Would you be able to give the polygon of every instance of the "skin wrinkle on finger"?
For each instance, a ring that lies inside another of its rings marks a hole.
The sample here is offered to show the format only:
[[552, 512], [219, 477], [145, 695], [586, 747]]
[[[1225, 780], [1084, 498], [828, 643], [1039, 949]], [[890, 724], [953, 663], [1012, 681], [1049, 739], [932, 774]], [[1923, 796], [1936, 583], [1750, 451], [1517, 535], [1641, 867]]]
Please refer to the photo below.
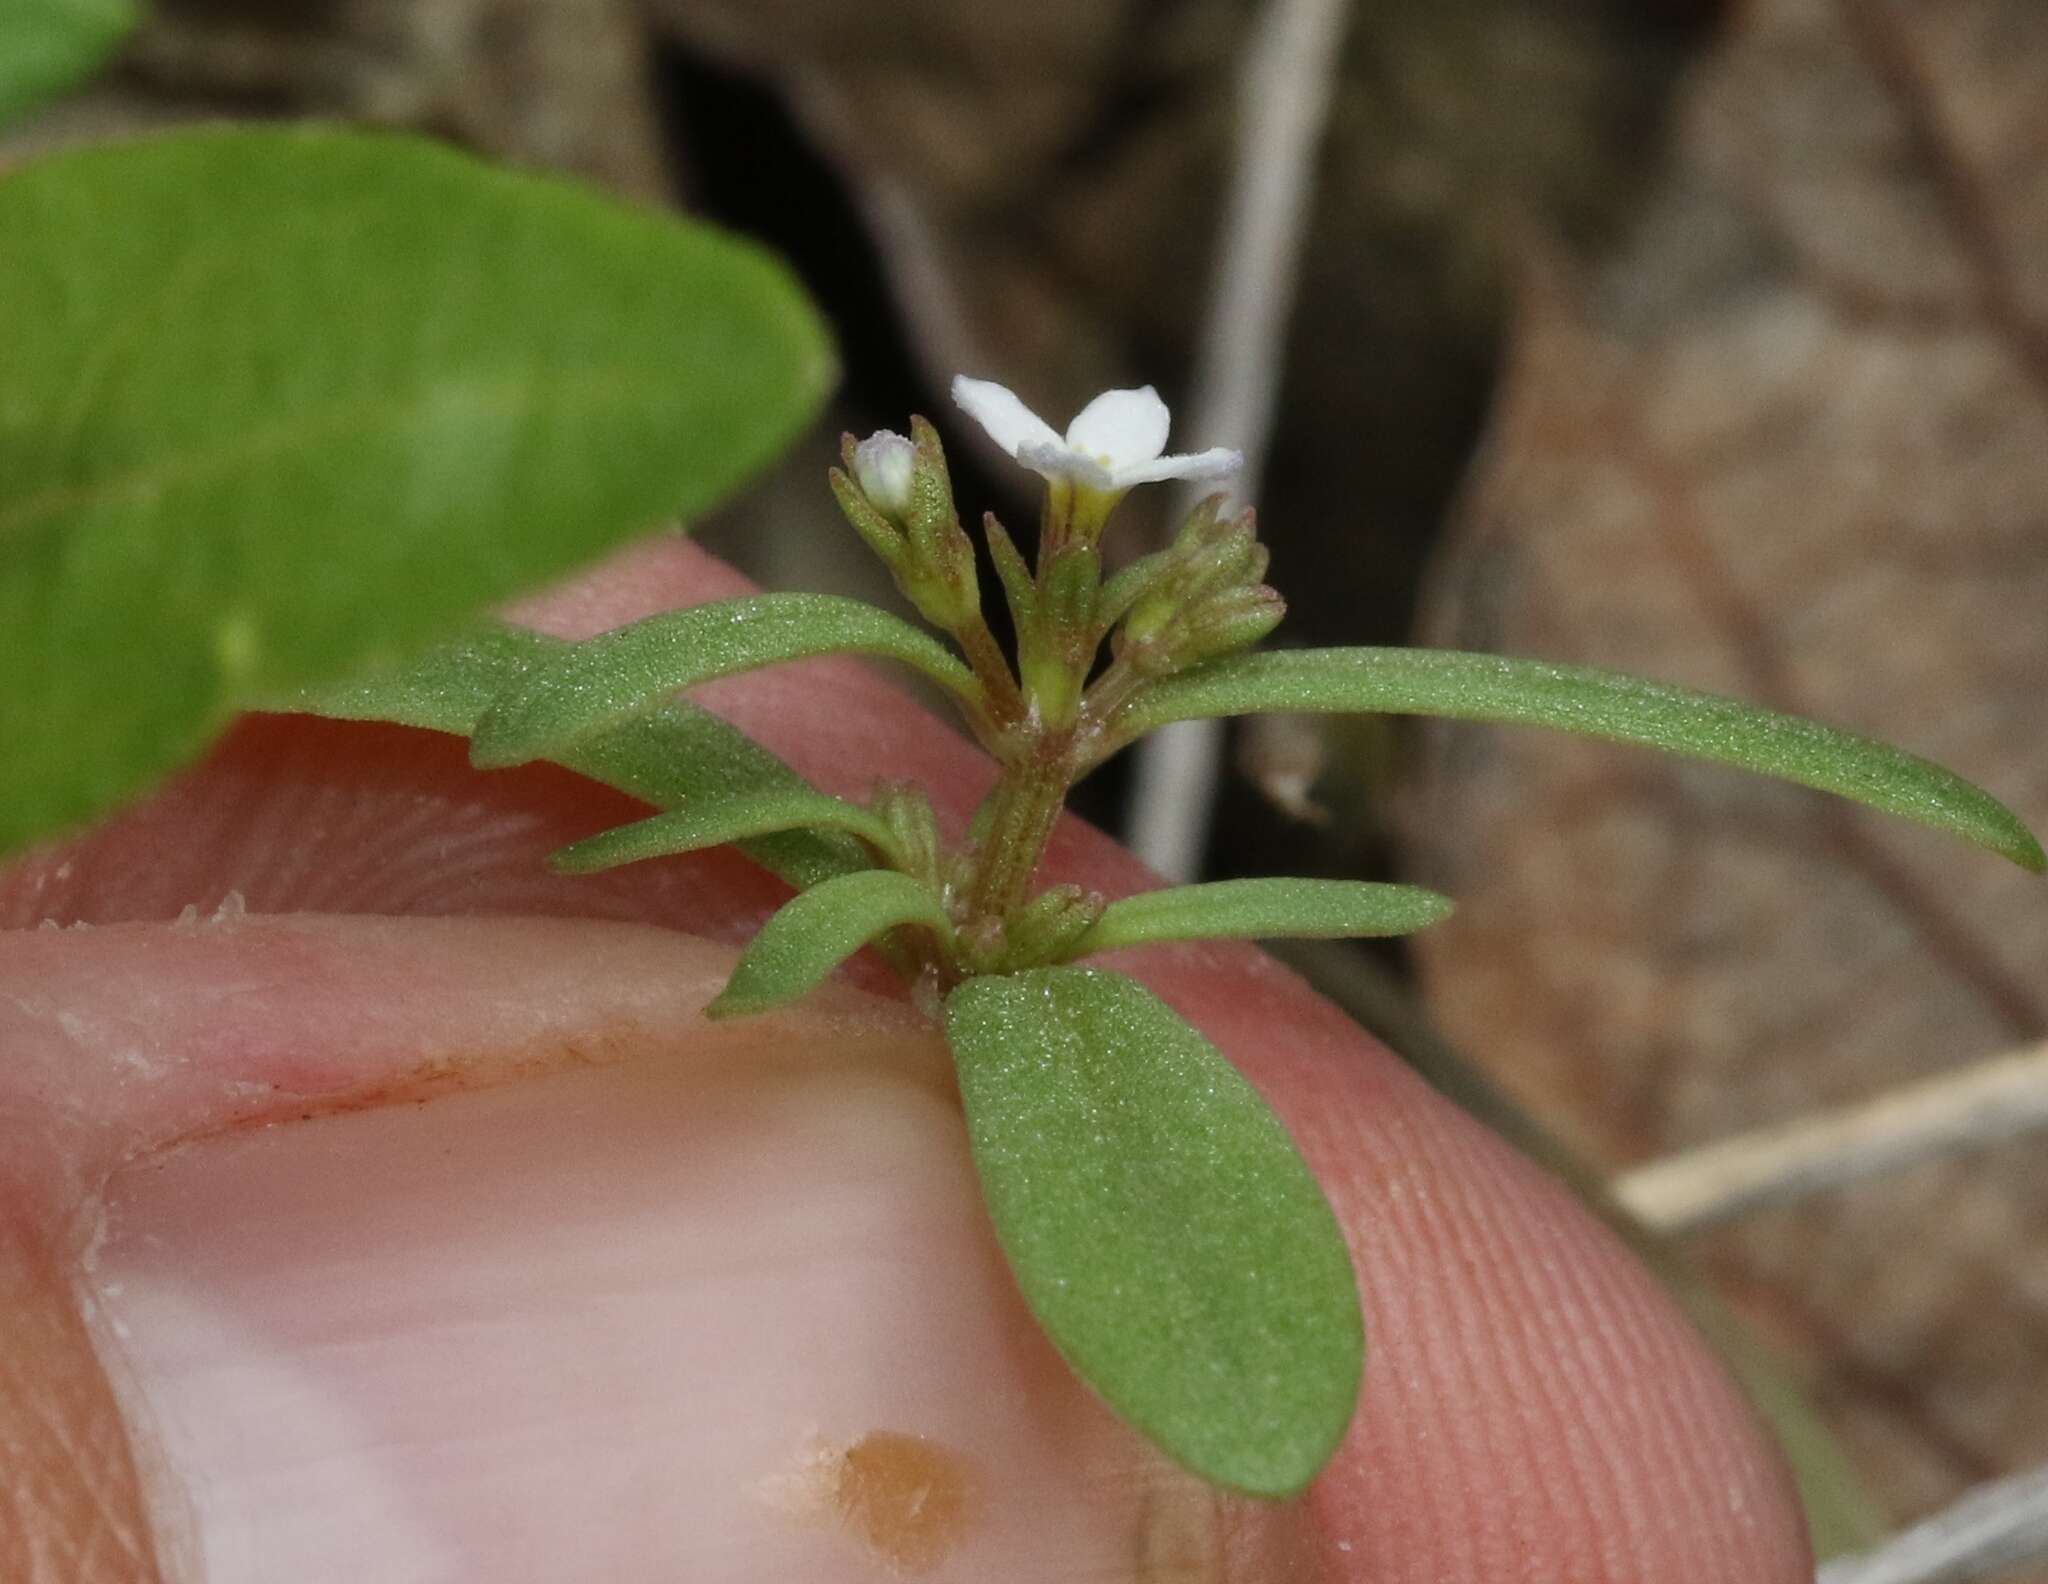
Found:
[[[645, 1042], [647, 1027], [688, 1028], [693, 1063], [789, 1062], [820, 1039], [856, 1046], [940, 1091], [950, 1080], [923, 1024], [904, 1008], [835, 985], [788, 1014], [706, 1025], [698, 1017], [730, 969], [731, 951], [711, 942], [634, 925], [529, 918], [489, 921], [245, 914], [189, 926], [111, 925], [82, 934], [42, 930], [14, 936], [0, 962], [0, 1011], [10, 1056], [0, 1089], [10, 1111], [44, 1117], [45, 1180], [60, 1172], [65, 1198], [74, 1204], [125, 1159], [208, 1133], [425, 1096], [570, 1064], [602, 1064]], [[426, 1007], [451, 1008], [429, 1023]]]
[[98, 1365], [57, 1253], [43, 1229], [8, 1212], [0, 1223], [0, 1467], [10, 1476], [0, 1483], [0, 1577], [23, 1584], [145, 1584], [156, 1576], [153, 1549], [143, 1510], [139, 1475], [105, 1374]]
[[[1248, 949], [1215, 947], [1132, 954], [1128, 964], [1213, 1036], [1282, 1112], [1331, 1195], [1359, 1258], [1373, 1342], [1361, 1419], [1309, 1501], [1323, 1562], [1335, 1579], [1416, 1584], [1573, 1580], [1575, 1584], [1776, 1584], [1810, 1576], [1790, 1495], [1747, 1410], [1646, 1276], [1563, 1190], [1435, 1096], [1277, 967]], [[0, 919], [171, 916], [179, 884], [196, 900], [223, 882], [211, 849], [235, 853], [256, 912], [293, 905], [236, 835], [246, 805], [337, 789], [319, 839], [345, 857], [353, 841], [376, 839], [388, 810], [428, 808], [409, 836], [429, 872], [437, 820], [452, 837], [502, 822], [512, 833], [487, 847], [485, 866], [425, 875], [409, 894], [424, 912], [520, 910], [533, 896], [522, 876], [560, 839], [589, 832], [593, 794], [566, 777], [538, 771], [476, 778], [445, 739], [303, 722], [260, 721], [243, 728], [211, 766], [137, 815], [187, 835], [145, 900], [123, 894], [120, 822], [99, 837], [0, 875]], [[830, 661], [718, 684], [699, 694], [832, 790], [864, 796], [874, 767], [928, 781], [954, 834], [988, 773], [955, 736], [918, 729], [915, 712], [864, 670]], [[673, 540], [644, 547], [609, 564], [548, 612], [555, 626], [592, 631], [658, 608], [742, 590], [734, 575]], [[674, 925], [685, 907], [717, 926], [721, 887], [735, 887], [743, 910], [764, 894], [751, 872], [687, 858], [644, 867], [644, 917]], [[1152, 883], [1127, 857], [1072, 820], [1056, 836], [1046, 878], [1081, 878], [1114, 894]], [[400, 769], [385, 770], [380, 757], [410, 738]], [[541, 910], [572, 911], [574, 892], [563, 891]], [[634, 905], [624, 891], [600, 893], [603, 907]], [[265, 778], [271, 766], [290, 767], [289, 787]], [[349, 909], [338, 889], [322, 905]]]

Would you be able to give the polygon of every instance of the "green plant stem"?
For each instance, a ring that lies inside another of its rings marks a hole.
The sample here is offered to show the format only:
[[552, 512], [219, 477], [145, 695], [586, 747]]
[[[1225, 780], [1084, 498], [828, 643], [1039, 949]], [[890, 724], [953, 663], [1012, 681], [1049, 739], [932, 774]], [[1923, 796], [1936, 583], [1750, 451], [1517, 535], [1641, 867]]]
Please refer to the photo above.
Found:
[[1089, 744], [1083, 763], [1091, 767], [1109, 754], [1100, 745], [1119, 716], [1149, 680], [1123, 658], [1117, 658], [1111, 663], [1088, 689], [1084, 698], [1083, 721]]
[[1027, 758], [1008, 764], [990, 798], [986, 831], [981, 844], [969, 900], [969, 923], [1006, 920], [1024, 903], [1045, 846], [1061, 812], [1073, 778], [1073, 734], [1069, 732], [1041, 738]]
[[[1005, 921], [1026, 901], [1038, 864], [1070, 790], [1103, 757], [1102, 740], [1129, 704], [1143, 693], [1152, 680], [1122, 658], [1115, 659], [1083, 694], [1082, 682], [1102, 641], [1098, 630], [1086, 643], [1067, 643], [1065, 667], [1082, 702], [1072, 728], [1040, 734], [1024, 756], [1005, 759], [1002, 777], [987, 801], [984, 836], [969, 893], [968, 922]], [[977, 623], [994, 656], [996, 673], [1008, 684], [1011, 675], [984, 623]], [[985, 676], [984, 664], [964, 632], [956, 634], [978, 676]], [[1025, 724], [1032, 716], [1019, 691], [1017, 713], [1010, 720]]]

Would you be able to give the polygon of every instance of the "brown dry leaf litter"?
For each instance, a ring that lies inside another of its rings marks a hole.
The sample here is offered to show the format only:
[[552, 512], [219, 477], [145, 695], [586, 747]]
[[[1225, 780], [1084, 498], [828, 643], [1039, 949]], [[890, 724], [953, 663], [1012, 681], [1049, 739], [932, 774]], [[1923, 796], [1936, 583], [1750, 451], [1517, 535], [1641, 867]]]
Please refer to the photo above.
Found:
[[[1429, 603], [1425, 640], [1621, 668], [1720, 690], [1889, 738], [1980, 779], [2039, 829], [2048, 828], [2048, 13], [2034, 0], [1757, 0], [1689, 93], [1672, 166], [1628, 245], [1595, 265], [1547, 268], [1530, 289], [1491, 445]], [[1409, 813], [1415, 876], [1456, 896], [1461, 912], [1419, 942], [1431, 1003], [1452, 1037], [1610, 1165], [1637, 1161], [1981, 1059], [2048, 1029], [2048, 888], [1996, 860], [1798, 790], [1545, 734], [1433, 728]], [[2048, 1182], [2038, 1138], [1761, 1216], [1701, 1245], [1728, 1290], [1807, 1365], [1823, 1408], [1901, 1511], [1923, 1511], [1987, 1476], [2048, 1458]]]

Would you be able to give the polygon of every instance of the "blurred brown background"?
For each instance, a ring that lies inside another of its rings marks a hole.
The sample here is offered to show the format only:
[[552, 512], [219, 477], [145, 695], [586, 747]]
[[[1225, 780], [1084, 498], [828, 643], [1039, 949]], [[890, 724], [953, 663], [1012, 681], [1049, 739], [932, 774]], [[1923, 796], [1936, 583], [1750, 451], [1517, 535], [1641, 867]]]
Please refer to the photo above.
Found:
[[[1297, 643], [1426, 641], [1643, 670], [1879, 734], [1954, 766], [2048, 827], [2048, 10], [2032, 0], [1385, 0], [1352, 12], [1317, 180], [1260, 511]], [[1219, 220], [1250, 4], [1237, 0], [1043, 0], [1017, 7], [912, 0], [166, 0], [106, 83], [27, 130], [36, 145], [195, 116], [331, 116], [428, 130], [512, 161], [571, 170], [651, 202], [675, 201], [762, 237], [791, 257], [839, 326], [848, 379], [828, 426], [706, 536], [769, 582], [875, 589], [819, 483], [838, 430], [952, 418], [944, 381], [957, 369], [1004, 379], [1058, 421], [1101, 387], [1148, 381], [1185, 403]], [[1990, 859], [1789, 789], [1539, 734], [1322, 728], [1239, 741], [1254, 768], [1286, 756], [1331, 818], [1291, 819], [1240, 775], [1225, 794], [1211, 872], [1408, 873], [1457, 897], [1460, 915], [1418, 943], [1414, 981], [1449, 1040], [1602, 1172], [1970, 1063], [2048, 1033], [2048, 891]], [[2048, 1176], [2037, 1137], [1750, 1216], [1694, 1245], [1720, 1289], [1787, 1358], [1894, 1514], [1919, 1514], [1993, 1474], [2048, 1461]], [[1029, 522], [1028, 484], [951, 426], [963, 497]], [[1114, 779], [1090, 811], [1117, 818]]]

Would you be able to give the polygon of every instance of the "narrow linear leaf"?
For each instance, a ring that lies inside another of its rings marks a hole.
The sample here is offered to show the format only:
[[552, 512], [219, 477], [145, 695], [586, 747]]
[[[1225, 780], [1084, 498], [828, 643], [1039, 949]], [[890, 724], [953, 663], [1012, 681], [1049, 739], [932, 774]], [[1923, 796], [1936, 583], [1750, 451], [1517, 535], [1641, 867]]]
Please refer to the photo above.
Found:
[[888, 870], [872, 869], [828, 880], [798, 895], [770, 918], [744, 952], [725, 988], [705, 1011], [713, 1018], [749, 1015], [774, 1009], [800, 997], [824, 982], [842, 960], [897, 926], [919, 924], [945, 935], [952, 925], [932, 892], [904, 874]]
[[[721, 800], [784, 795], [823, 796], [775, 756], [725, 721], [686, 700], [676, 700], [578, 744], [559, 760], [566, 767], [659, 807], [714, 806]], [[350, 720], [374, 720], [466, 736], [493, 698], [538, 661], [567, 647], [563, 640], [491, 623], [436, 646], [400, 668], [275, 703], [273, 707]], [[790, 830], [739, 840], [736, 845], [751, 858], [799, 889], [873, 867], [865, 848], [848, 836], [810, 830]]]
[[1256, 878], [1214, 882], [1155, 890], [1112, 903], [1072, 950], [1075, 956], [1136, 945], [1215, 938], [1314, 938], [1396, 936], [1417, 931], [1450, 916], [1452, 902], [1437, 893], [1416, 886], [1335, 880]]
[[969, 669], [932, 637], [880, 608], [840, 596], [786, 593], [749, 596], [662, 613], [566, 647], [534, 667], [487, 710], [472, 736], [472, 761], [482, 768], [499, 768], [556, 754], [581, 738], [613, 725], [691, 685], [778, 663], [837, 652], [853, 652], [895, 659], [913, 666], [965, 699], [979, 699], [979, 687]]
[[101, 811], [186, 758], [250, 699], [404, 653], [484, 605], [547, 579], [665, 521], [702, 511], [772, 458], [815, 412], [833, 372], [823, 324], [785, 269], [751, 245], [553, 180], [509, 172], [424, 141], [328, 128], [199, 129], [53, 156], [0, 174], [0, 676], [0, 850]]
[[1261, 712], [1358, 712], [1426, 715], [1552, 727], [1726, 764], [1825, 790], [1973, 842], [2038, 873], [2047, 861], [2037, 840], [2011, 811], [1984, 791], [1936, 764], [1882, 743], [1718, 696], [1599, 670], [1455, 651], [1359, 648], [1275, 652], [1222, 659], [1146, 689], [1114, 724], [1116, 747], [1176, 719]]
[[1029, 1305], [1063, 1355], [1123, 1418], [1200, 1477], [1236, 1489], [1274, 1498], [1301, 1490], [1333, 1453], [1356, 1407], [1365, 1344], [1353, 1270], [1336, 1219], [1277, 1116], [1211, 1043], [1135, 982], [1115, 973], [1060, 967], [967, 981], [952, 992], [945, 1010], [976, 1162], [999, 1240]]
[[22, 116], [42, 102], [63, 93], [88, 77], [132, 30], [140, 16], [133, 0], [7, 0], [0, 7], [0, 128]]
[[591, 873], [639, 861], [705, 849], [796, 829], [814, 828], [845, 831], [866, 841], [896, 862], [897, 842], [887, 823], [859, 805], [816, 791], [784, 791], [720, 799], [703, 804], [693, 804], [604, 832], [560, 849], [549, 860], [551, 867], [566, 873]]
[[490, 702], [539, 661], [568, 646], [564, 640], [494, 621], [484, 620], [394, 665], [376, 666], [325, 686], [294, 690], [256, 699], [253, 707], [278, 713], [306, 713], [339, 720], [385, 722], [468, 737]]

